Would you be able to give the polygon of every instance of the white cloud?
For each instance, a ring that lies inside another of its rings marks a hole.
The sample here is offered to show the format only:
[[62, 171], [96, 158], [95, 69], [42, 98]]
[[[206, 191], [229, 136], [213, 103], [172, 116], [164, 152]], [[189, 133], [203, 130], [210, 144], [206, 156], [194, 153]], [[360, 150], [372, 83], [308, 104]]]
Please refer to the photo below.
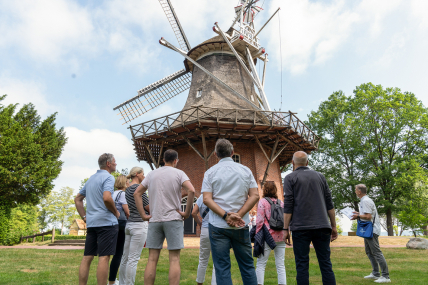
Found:
[[[411, 17], [405, 12], [406, 2], [402, 0], [378, 0], [374, 1], [364, 0], [350, 5], [349, 1], [337, 0], [326, 2], [315, 2], [307, 0], [298, 1], [288, 0], [274, 0], [270, 5], [269, 14], [273, 13], [281, 5], [281, 29], [283, 60], [283, 66], [295, 75], [304, 72], [309, 66], [322, 64], [333, 57], [335, 53], [351, 39], [366, 53], [372, 52], [376, 42], [388, 27], [386, 21], [389, 15], [398, 11], [402, 13], [402, 17]], [[272, 48], [275, 58], [280, 58], [279, 49], [279, 32], [278, 24], [272, 23], [267, 33], [269, 37], [263, 36]], [[414, 0], [412, 8], [416, 14], [428, 2]], [[391, 53], [397, 46], [396, 41], [388, 52]], [[423, 25], [426, 18], [421, 16]]]
[[6, 98], [2, 103], [4, 105], [20, 103], [19, 109], [24, 104], [32, 103], [35, 105], [36, 109], [40, 115], [45, 116], [57, 111], [58, 109], [50, 104], [47, 101], [44, 93], [45, 89], [43, 85], [34, 81], [26, 81], [15, 79], [4, 74], [0, 76], [0, 95], [8, 94]]
[[95, 129], [88, 131], [84, 131], [74, 127], [66, 127], [65, 130], [68, 141], [64, 149], [61, 159], [64, 163], [62, 171], [55, 183], [57, 189], [66, 186], [72, 187], [76, 190], [78, 189], [82, 180], [91, 176], [99, 169], [98, 164], [98, 157], [103, 153], [112, 153], [115, 157], [117, 164], [117, 171], [127, 168], [129, 170], [134, 166], [140, 165], [144, 168], [146, 173], [150, 170], [146, 163], [138, 163], [133, 148], [131, 140], [121, 133], [114, 132], [104, 129]]
[[87, 51], [94, 51], [95, 34], [90, 15], [87, 10], [81, 7], [73, 1], [59, 0], [54, 1], [44, 0], [0, 1], [1, 12], [0, 15], [0, 34], [2, 34], [2, 46], [6, 45], [20, 48], [31, 57], [37, 60], [41, 59], [45, 62], [53, 63], [72, 55], [79, 51], [89, 52]]

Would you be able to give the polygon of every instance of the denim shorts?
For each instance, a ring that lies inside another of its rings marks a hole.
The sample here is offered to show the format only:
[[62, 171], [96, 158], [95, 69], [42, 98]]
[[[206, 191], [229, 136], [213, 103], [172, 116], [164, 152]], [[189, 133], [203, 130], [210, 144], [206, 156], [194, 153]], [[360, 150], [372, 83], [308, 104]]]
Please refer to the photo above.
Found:
[[184, 244], [183, 240], [184, 234], [184, 224], [182, 220], [173, 220], [175, 221], [157, 222], [149, 222], [147, 239], [146, 243], [146, 247], [150, 249], [163, 249], [163, 243], [166, 237], [167, 243], [167, 250], [176, 250], [184, 248]]

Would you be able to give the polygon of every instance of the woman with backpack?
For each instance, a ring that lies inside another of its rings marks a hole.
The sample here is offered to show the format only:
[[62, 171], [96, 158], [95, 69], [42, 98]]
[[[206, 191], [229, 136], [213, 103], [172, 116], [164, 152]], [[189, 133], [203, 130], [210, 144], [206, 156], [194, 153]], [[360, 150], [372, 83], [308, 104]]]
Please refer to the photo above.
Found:
[[263, 199], [260, 199], [258, 204], [256, 224], [256, 236], [261, 231], [268, 235], [268, 239], [265, 239], [264, 245], [264, 249], [258, 257], [257, 261], [256, 272], [258, 284], [264, 285], [264, 275], [266, 266], [270, 253], [272, 250], [268, 243], [274, 245], [275, 262], [278, 276], [278, 284], [286, 284], [286, 273], [284, 263], [285, 247], [285, 243], [283, 240], [283, 202], [277, 198], [277, 188], [274, 182], [269, 181], [264, 184], [263, 189]]
[[[133, 167], [127, 177], [128, 179], [132, 179], [130, 185], [126, 190], [125, 195], [130, 213], [125, 230], [125, 242], [122, 260], [120, 265], [119, 278], [119, 285], [130, 285], [135, 283], [135, 278], [139, 259], [147, 238], [148, 222], [142, 219], [135, 204], [134, 193], [137, 188], [145, 178], [143, 169], [140, 167]], [[141, 197], [147, 215], [149, 215], [149, 201], [148, 196], [144, 193]]]
[[125, 229], [127, 220], [129, 216], [129, 209], [125, 198], [125, 194], [124, 190], [126, 189], [128, 183], [127, 179], [125, 175], [121, 175], [116, 178], [114, 186], [116, 190], [113, 194], [113, 200], [117, 209], [120, 213], [120, 217], [118, 219], [119, 225], [119, 229], [116, 247], [116, 252], [111, 261], [110, 266], [109, 280], [109, 284], [116, 284], [117, 280], [116, 278], [118, 269], [121, 262], [125, 240]]

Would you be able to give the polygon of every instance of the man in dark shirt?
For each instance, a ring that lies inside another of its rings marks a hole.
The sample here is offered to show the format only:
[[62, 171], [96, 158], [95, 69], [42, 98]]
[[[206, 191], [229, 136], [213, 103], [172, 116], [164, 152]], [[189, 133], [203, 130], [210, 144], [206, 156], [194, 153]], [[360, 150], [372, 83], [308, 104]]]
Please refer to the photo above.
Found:
[[310, 242], [314, 246], [322, 275], [323, 284], [336, 284], [335, 277], [330, 259], [330, 241], [337, 239], [337, 232], [335, 218], [335, 210], [332, 201], [331, 193], [325, 178], [323, 175], [307, 167], [308, 163], [308, 157], [306, 153], [302, 151], [298, 151], [293, 156], [293, 172], [284, 178], [284, 241], [291, 246], [290, 235], [290, 231], [292, 231], [293, 245], [297, 273], [296, 280], [298, 285], [304, 285], [309, 284], [309, 260]]

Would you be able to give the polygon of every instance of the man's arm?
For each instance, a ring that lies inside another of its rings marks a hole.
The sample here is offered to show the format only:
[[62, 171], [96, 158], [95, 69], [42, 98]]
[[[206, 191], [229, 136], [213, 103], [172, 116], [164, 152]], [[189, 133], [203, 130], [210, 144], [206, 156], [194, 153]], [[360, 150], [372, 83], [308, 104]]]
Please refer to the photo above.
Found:
[[237, 214], [242, 218], [245, 214], [249, 212], [259, 200], [259, 197], [258, 188], [251, 188], [250, 187], [248, 196], [249, 195], [247, 200], [240, 210], [239, 210]]
[[111, 192], [109, 191], [104, 191], [103, 194], [103, 199], [104, 203], [108, 210], [112, 212], [118, 219], [120, 215], [120, 212], [118, 211], [112, 198]]
[[284, 213], [284, 230], [285, 228], [283, 235], [283, 239], [286, 244], [290, 246], [291, 244], [291, 237], [290, 232], [289, 225], [291, 221], [292, 215], [292, 213]]
[[185, 212], [182, 212], [178, 210], [176, 211], [184, 218], [182, 219], [187, 219], [190, 215], [193, 203], [195, 192], [195, 190], [193, 186], [189, 180], [183, 182], [182, 186], [187, 193], [188, 193], [187, 199], [186, 210]]
[[197, 223], [197, 224], [201, 226], [202, 224], [202, 220], [200, 219], [198, 213], [199, 215], [199, 207], [196, 203], [194, 207], [193, 206], [192, 216]]
[[151, 217], [151, 215], [146, 215], [145, 211], [144, 210], [143, 202], [141, 198], [143, 194], [147, 191], [147, 188], [146, 188], [140, 184], [135, 191], [133, 195], [137, 209], [141, 217], [144, 221], [149, 221], [149, 220]]
[[354, 212], [353, 218], [352, 216], [351, 220], [354, 220], [358, 218], [359, 217], [365, 220], [370, 220], [372, 219], [372, 215], [370, 213], [360, 214], [359, 212], [355, 212], [354, 210], [353, 214]]
[[83, 200], [85, 199], [85, 196], [79, 193], [78, 193], [74, 200], [76, 208], [76, 209], [81, 217], [82, 217], [86, 224], [86, 212], [84, 208]]
[[330, 219], [330, 221], [332, 228], [331, 241], [337, 240], [338, 236], [336, 225], [335, 214], [335, 208], [328, 210], [328, 214]]

